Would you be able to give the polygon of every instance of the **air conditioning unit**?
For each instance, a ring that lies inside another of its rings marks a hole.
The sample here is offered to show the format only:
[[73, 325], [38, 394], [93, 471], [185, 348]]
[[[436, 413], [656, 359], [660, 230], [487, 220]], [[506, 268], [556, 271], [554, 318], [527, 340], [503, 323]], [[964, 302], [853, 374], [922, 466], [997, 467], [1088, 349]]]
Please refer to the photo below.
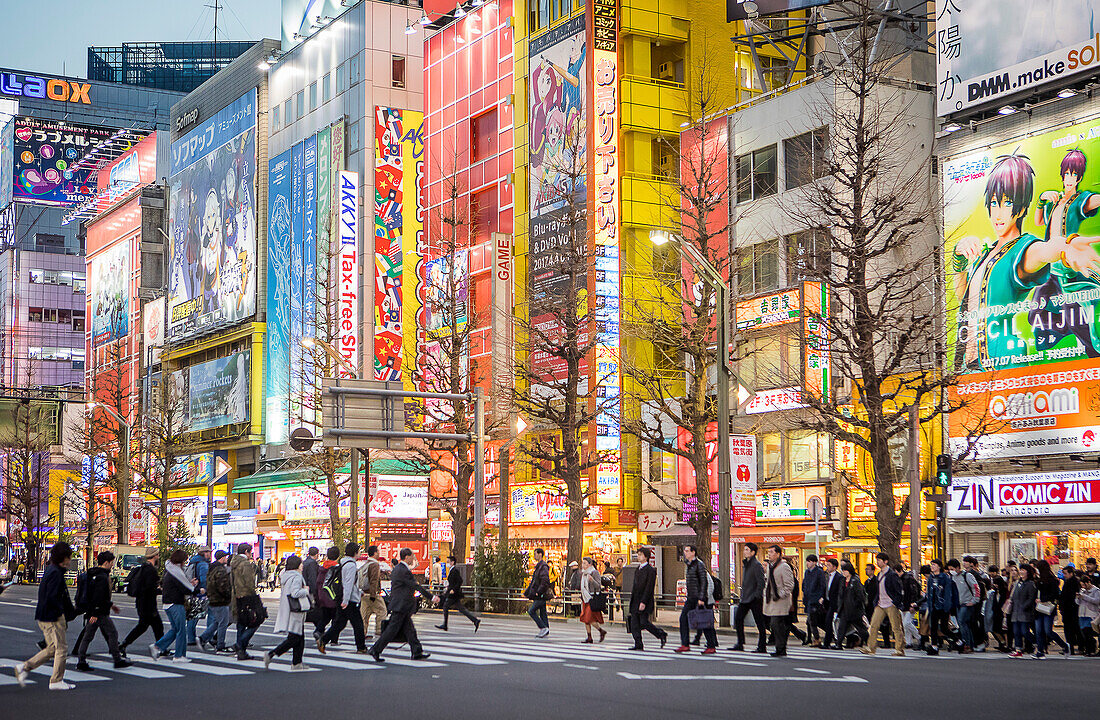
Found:
[[673, 81], [674, 77], [674, 69], [672, 61], [659, 64], [658, 69], [658, 79]]

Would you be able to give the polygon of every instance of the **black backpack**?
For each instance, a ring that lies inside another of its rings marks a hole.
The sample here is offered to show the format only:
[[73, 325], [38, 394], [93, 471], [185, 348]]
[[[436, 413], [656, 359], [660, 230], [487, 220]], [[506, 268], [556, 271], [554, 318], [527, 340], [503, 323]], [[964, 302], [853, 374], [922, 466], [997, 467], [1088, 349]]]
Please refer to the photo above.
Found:
[[74, 606], [77, 611], [82, 613], [88, 611], [89, 597], [89, 584], [87, 571], [78, 574], [76, 581], [76, 589], [74, 601]]
[[969, 575], [973, 577], [979, 589], [979, 600], [985, 600], [987, 592], [987, 588], [980, 575], [972, 571], [968, 570], [964, 572], [964, 576]]
[[724, 588], [721, 580], [712, 574], [708, 574], [710, 579], [711, 589], [710, 587], [711, 596], [715, 602], [720, 602], [724, 597]]
[[136, 597], [137, 593], [136, 580], [140, 571], [142, 566], [140, 565], [131, 569], [125, 579], [126, 591], [127, 595], [131, 597]]
[[342, 568], [345, 563], [342, 560], [339, 564], [329, 568], [326, 578], [323, 585], [323, 590], [329, 595], [330, 599], [339, 603], [342, 602], [343, 589]]

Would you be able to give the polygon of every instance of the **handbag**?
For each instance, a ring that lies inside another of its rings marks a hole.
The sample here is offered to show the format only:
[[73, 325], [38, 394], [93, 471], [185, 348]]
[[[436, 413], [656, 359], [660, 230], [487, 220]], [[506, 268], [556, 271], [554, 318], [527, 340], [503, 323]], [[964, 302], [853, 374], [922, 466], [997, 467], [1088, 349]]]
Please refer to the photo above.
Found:
[[1035, 608], [1038, 613], [1049, 616], [1053, 615], [1055, 611], [1055, 605], [1051, 602], [1037, 602]]
[[712, 609], [702, 608], [696, 608], [688, 612], [688, 619], [689, 629], [696, 630], [712, 629], [714, 626], [714, 614]]
[[288, 603], [290, 611], [298, 613], [307, 613], [311, 608], [311, 602], [308, 594], [306, 597], [300, 598], [292, 596], [288, 596]]
[[588, 603], [589, 609], [595, 612], [604, 612], [607, 607], [607, 594], [604, 592], [599, 592], [592, 595]]

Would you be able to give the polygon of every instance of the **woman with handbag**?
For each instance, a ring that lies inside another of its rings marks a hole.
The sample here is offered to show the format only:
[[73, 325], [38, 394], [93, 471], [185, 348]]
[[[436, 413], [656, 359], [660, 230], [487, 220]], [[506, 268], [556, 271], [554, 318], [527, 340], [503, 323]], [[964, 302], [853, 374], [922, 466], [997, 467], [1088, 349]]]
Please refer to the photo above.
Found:
[[167, 654], [170, 643], [175, 642], [174, 662], [189, 662], [186, 653], [187, 644], [186, 629], [188, 602], [198, 583], [198, 579], [188, 579], [184, 571], [184, 566], [188, 559], [188, 555], [183, 549], [177, 549], [171, 553], [166, 564], [166, 571], [162, 581], [162, 603], [170, 623], [170, 629], [156, 642], [150, 645], [150, 654], [154, 661]]
[[304, 633], [305, 617], [311, 606], [310, 594], [306, 586], [300, 569], [302, 561], [298, 555], [291, 555], [286, 559], [284, 568], [278, 578], [281, 589], [280, 599], [275, 628], [276, 633], [287, 633], [287, 637], [274, 649], [263, 654], [264, 669], [268, 668], [273, 658], [280, 656], [288, 650], [292, 651], [292, 671], [302, 671], [307, 669], [302, 660], [305, 646]]
[[592, 632], [593, 625], [600, 634], [599, 642], [603, 642], [607, 633], [602, 627], [603, 619], [602, 613], [606, 604], [606, 594], [602, 592], [600, 576], [596, 569], [594, 560], [588, 556], [582, 559], [580, 591], [582, 602], [580, 621], [586, 626], [587, 638], [584, 643], [593, 643]]
[[1023, 650], [1029, 627], [1037, 625], [1035, 608], [1037, 597], [1037, 589], [1034, 581], [1035, 571], [1031, 565], [1023, 564], [1018, 568], [1018, 577], [1012, 588], [1009, 601], [1004, 609], [1012, 621], [1014, 649], [1010, 657], [1018, 658], [1023, 656]]
[[1057, 613], [1060, 590], [1060, 583], [1058, 579], [1053, 573], [1047, 560], [1041, 559], [1036, 562], [1038, 574], [1036, 585], [1038, 597], [1035, 608], [1036, 613], [1035, 620], [1036, 644], [1035, 659], [1041, 659], [1046, 656], [1047, 647], [1050, 641], [1054, 641], [1062, 650], [1064, 655], [1069, 656], [1070, 652], [1069, 646], [1053, 629], [1054, 623]]

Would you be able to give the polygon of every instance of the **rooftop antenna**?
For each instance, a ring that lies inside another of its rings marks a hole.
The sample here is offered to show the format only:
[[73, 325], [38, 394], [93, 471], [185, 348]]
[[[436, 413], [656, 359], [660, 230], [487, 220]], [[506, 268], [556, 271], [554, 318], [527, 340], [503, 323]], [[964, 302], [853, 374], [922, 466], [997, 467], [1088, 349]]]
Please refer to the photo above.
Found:
[[218, 40], [218, 13], [222, 6], [220, 0], [212, 0], [212, 3], [205, 5], [205, 7], [212, 8], [214, 12], [214, 18], [213, 41], [215, 44], [215, 58], [217, 53], [216, 44]]

